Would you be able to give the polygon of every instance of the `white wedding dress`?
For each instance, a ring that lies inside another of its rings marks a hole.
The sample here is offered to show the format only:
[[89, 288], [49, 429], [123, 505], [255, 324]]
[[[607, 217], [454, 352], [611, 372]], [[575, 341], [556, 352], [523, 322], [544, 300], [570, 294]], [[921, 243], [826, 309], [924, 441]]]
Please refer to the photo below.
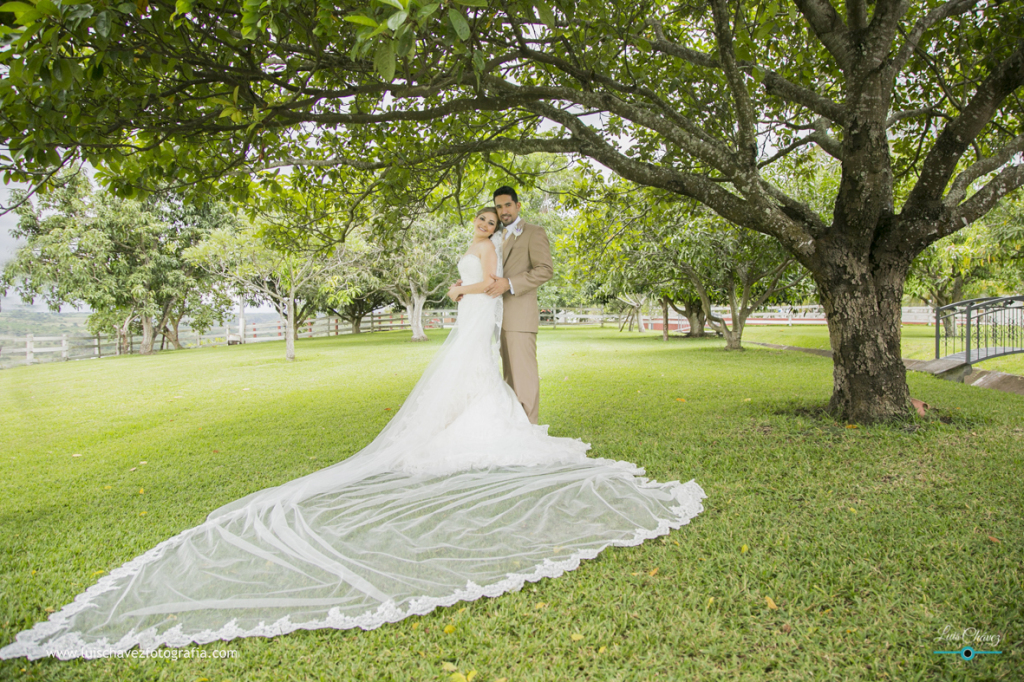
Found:
[[[694, 482], [652, 483], [631, 463], [586, 457], [589, 445], [577, 439], [548, 436], [546, 426], [532, 425], [499, 371], [496, 335], [501, 301], [479, 293], [462, 298], [457, 324], [403, 405], [374, 441], [357, 454], [313, 474], [252, 494], [213, 512], [203, 524], [183, 532], [111, 572], [69, 604], [0, 650], [0, 658], [97, 658], [137, 648], [180, 647], [239, 637], [283, 635], [298, 629], [376, 627], [443, 606], [518, 590], [528, 581], [557, 577], [610, 546], [631, 546], [678, 528], [702, 511], [703, 490]], [[479, 258], [467, 254], [458, 264], [465, 285], [483, 280]]]

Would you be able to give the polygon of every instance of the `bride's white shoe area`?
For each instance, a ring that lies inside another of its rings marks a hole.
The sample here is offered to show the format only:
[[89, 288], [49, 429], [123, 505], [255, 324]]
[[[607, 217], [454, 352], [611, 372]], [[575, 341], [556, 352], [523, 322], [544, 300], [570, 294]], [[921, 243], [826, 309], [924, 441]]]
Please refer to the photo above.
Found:
[[[520, 589], [525, 582], [558, 576], [611, 546], [632, 546], [685, 525], [703, 510], [704, 492], [696, 482], [653, 483], [631, 463], [586, 457], [589, 445], [577, 439], [548, 436], [547, 427], [530, 424], [510, 388], [501, 380], [495, 344], [496, 300], [482, 294], [465, 296], [459, 305], [458, 323], [396, 416], [369, 446], [342, 462], [286, 484], [254, 493], [213, 512], [205, 523], [168, 540], [106, 576], [74, 601], [0, 650], [0, 657], [94, 658], [139, 647], [144, 650], [252, 636], [276, 636], [300, 629], [376, 627], [443, 606]], [[466, 256], [458, 265], [465, 284], [482, 281], [480, 259]]]

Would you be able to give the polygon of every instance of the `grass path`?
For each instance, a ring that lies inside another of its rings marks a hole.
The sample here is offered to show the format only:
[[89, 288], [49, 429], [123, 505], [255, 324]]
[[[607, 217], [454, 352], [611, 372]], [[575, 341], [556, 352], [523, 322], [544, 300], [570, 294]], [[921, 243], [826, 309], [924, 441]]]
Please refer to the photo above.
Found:
[[[727, 354], [718, 339], [660, 341], [660, 336], [592, 329], [563, 329], [540, 332], [541, 416], [553, 434], [578, 436], [593, 444], [594, 455], [634, 461], [659, 480], [695, 478], [709, 494], [703, 515], [670, 536], [635, 548], [610, 550], [559, 580], [546, 580], [504, 597], [457, 605], [369, 632], [322, 630], [269, 639], [244, 639], [177, 652], [208, 658], [1, 661], [1, 680], [449, 680], [452, 666], [464, 674], [476, 669], [476, 680], [933, 680], [1014, 680], [1024, 668], [1024, 511], [1020, 483], [1024, 470], [1024, 398], [909, 373], [912, 394], [935, 406], [941, 418], [859, 429], [811, 416], [831, 393], [831, 361], [820, 357], [758, 348]], [[65, 604], [101, 575], [204, 518], [210, 510], [253, 491], [301, 476], [344, 458], [368, 443], [394, 413], [441, 342], [437, 331], [427, 344], [409, 344], [403, 332], [299, 341], [297, 362], [286, 363], [279, 343], [15, 368], [0, 373], [0, 644]], [[967, 629], [1001, 637], [1000, 654], [968, 662], [931, 651], [959, 649], [962, 642], [936, 640], [942, 633]], [[223, 650], [236, 652], [230, 661], [211, 657]]]

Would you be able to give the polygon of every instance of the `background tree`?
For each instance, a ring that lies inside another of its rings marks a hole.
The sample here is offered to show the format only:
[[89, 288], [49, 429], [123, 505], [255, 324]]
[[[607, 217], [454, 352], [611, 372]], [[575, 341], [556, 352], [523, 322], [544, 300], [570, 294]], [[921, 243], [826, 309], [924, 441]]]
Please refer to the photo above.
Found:
[[[1021, 293], [1021, 267], [1024, 262], [1024, 200], [1018, 196], [1008, 198], [982, 220], [972, 226], [932, 244], [914, 259], [907, 281], [906, 294], [922, 299], [927, 305], [937, 308], [967, 299]], [[953, 317], [943, 319], [947, 337], [955, 333]]]
[[20, 218], [12, 234], [27, 242], [5, 266], [0, 283], [4, 291], [13, 286], [27, 303], [40, 296], [53, 311], [64, 305], [86, 305], [93, 310], [87, 325], [92, 333], [117, 333], [119, 352], [128, 352], [130, 334], [136, 325], [143, 335], [140, 352], [147, 355], [153, 351], [155, 333], [163, 331], [177, 347], [177, 324], [186, 314], [193, 319], [193, 328], [205, 329], [223, 318], [231, 304], [204, 273], [191, 267], [181, 254], [202, 239], [215, 226], [220, 210], [210, 206], [188, 209], [173, 199], [138, 201], [119, 199], [104, 191], [94, 193], [85, 174], [74, 170], [61, 175], [54, 190], [32, 202], [26, 201], [17, 208]]
[[[900, 306], [909, 263], [928, 245], [973, 223], [1024, 182], [1021, 88], [1024, 83], [1024, 17], [1020, 0], [852, 0], [835, 6], [826, 0], [711, 0], [707, 3], [519, 1], [456, 7], [418, 0], [342, 2], [326, 12], [311, 0], [284, 0], [260, 4], [159, 0], [137, 5], [7, 4], [14, 18], [0, 62], [9, 71], [0, 85], [0, 137], [10, 148], [4, 167], [12, 179], [42, 184], [57, 165], [82, 157], [111, 170], [115, 186], [126, 193], [168, 178], [186, 186], [217, 179], [232, 191], [246, 189], [245, 173], [290, 165], [373, 172], [382, 192], [398, 202], [427, 191], [471, 155], [526, 154], [542, 151], [590, 157], [630, 181], [697, 200], [732, 223], [774, 237], [812, 274], [828, 317], [834, 364], [833, 411], [855, 421], [886, 420], [907, 414], [909, 395], [900, 354]], [[826, 218], [771, 180], [771, 165], [816, 147], [838, 160], [842, 175]]]
[[308, 315], [326, 287], [336, 296], [344, 295], [332, 286], [331, 277], [348, 266], [344, 247], [329, 246], [319, 251], [296, 252], [272, 248], [266, 242], [256, 227], [249, 225], [236, 230], [222, 229], [213, 232], [202, 242], [185, 252], [185, 257], [193, 264], [204, 269], [256, 301], [266, 301], [272, 305], [285, 323], [286, 359], [295, 360], [296, 326], [304, 313]]
[[[726, 349], [740, 349], [743, 329], [749, 314], [786, 292], [808, 292], [806, 273], [775, 239], [749, 231], [735, 228], [703, 208], [661, 192], [636, 188], [621, 182], [597, 189], [591, 197], [592, 211], [582, 211], [574, 235], [577, 251], [574, 261], [584, 276], [602, 277], [608, 285], [634, 295], [626, 301], [639, 312], [642, 294], [658, 296], [666, 319], [669, 305], [688, 316], [692, 331], [702, 333], [705, 322], [726, 339]], [[713, 312], [714, 304], [727, 304], [731, 310], [728, 322]]]
[[469, 244], [471, 237], [470, 229], [463, 227], [452, 228], [449, 216], [442, 215], [435, 217], [425, 217], [420, 219], [393, 242], [383, 263], [383, 277], [384, 289], [404, 306], [412, 328], [412, 341], [427, 341], [422, 321], [424, 306], [433, 296], [440, 303], [446, 291], [458, 278], [457, 263]]

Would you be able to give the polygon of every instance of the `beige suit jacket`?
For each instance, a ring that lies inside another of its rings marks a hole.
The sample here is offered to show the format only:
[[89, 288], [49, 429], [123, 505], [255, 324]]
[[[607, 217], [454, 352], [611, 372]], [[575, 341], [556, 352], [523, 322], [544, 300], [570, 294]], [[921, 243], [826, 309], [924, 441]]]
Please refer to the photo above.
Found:
[[503, 246], [503, 275], [508, 278], [515, 293], [506, 292], [503, 297], [503, 307], [502, 328], [507, 331], [537, 333], [539, 324], [539, 309], [536, 290], [553, 276], [553, 269], [548, 238], [543, 227], [523, 221], [523, 232], [517, 237], [513, 235], [508, 237]]

